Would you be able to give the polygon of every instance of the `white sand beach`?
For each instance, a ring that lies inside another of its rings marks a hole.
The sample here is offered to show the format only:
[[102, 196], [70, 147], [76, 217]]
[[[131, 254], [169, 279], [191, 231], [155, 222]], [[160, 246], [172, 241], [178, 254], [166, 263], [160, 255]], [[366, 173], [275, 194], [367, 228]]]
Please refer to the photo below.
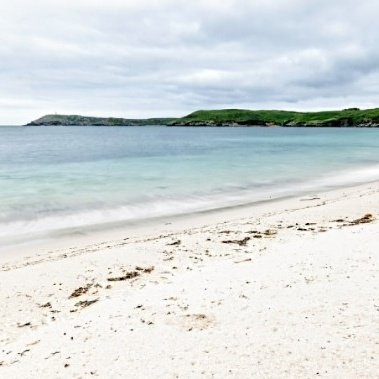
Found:
[[147, 226], [135, 234], [120, 230], [112, 234], [91, 236], [68, 240], [60, 247], [34, 247], [24, 254], [3, 255], [0, 265], [0, 378], [7, 378], [254, 378], [377, 378], [379, 374], [379, 222], [379, 182], [362, 186], [211, 213], [170, 220], [154, 227]]

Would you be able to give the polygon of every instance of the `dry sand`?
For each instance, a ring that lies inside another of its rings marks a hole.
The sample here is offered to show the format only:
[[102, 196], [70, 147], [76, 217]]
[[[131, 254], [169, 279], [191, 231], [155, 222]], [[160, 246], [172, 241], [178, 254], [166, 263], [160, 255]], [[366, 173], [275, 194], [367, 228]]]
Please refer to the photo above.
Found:
[[227, 378], [379, 378], [379, 220], [379, 183], [358, 187], [182, 219], [134, 234], [120, 230], [110, 238], [99, 236], [67, 241], [65, 247], [39, 250], [34, 247], [27, 258], [23, 254], [4, 257], [0, 263], [0, 378]]

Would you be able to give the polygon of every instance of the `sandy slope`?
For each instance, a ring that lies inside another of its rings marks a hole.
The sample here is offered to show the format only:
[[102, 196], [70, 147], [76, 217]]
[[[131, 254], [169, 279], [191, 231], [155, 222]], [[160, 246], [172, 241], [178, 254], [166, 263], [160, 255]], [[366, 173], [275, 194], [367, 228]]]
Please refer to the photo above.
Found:
[[340, 378], [376, 378], [379, 372], [379, 222], [369, 217], [358, 222], [350, 223], [366, 214], [379, 215], [379, 183], [365, 186], [236, 210], [213, 215], [209, 218], [190, 218], [182, 229], [173, 224], [153, 233], [131, 237], [126, 232], [107, 242], [77, 245], [72, 240], [72, 248], [64, 248], [25, 258], [17, 257], [0, 263], [0, 378], [195, 378], [199, 377], [264, 378], [300, 378], [317, 377]]

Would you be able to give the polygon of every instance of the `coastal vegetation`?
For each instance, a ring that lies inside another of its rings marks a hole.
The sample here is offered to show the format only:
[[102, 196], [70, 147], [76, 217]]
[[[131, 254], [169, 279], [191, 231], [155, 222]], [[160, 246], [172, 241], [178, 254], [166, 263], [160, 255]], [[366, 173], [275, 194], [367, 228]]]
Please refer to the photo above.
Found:
[[63, 125], [68, 126], [72, 125], [87, 126], [133, 126], [156, 125], [179, 126], [271, 126], [294, 127], [379, 127], [379, 108], [362, 110], [355, 108], [349, 108], [338, 111], [302, 112], [276, 110], [251, 110], [233, 109], [211, 110], [199, 110], [181, 118], [160, 118], [138, 119], [108, 118], [103, 118], [72, 115], [47, 115], [29, 123], [28, 125]]
[[249, 125], [268, 126], [294, 126], [299, 127], [303, 126], [310, 127], [333, 127], [356, 126], [379, 127], [379, 109], [360, 110], [356, 108], [352, 108], [339, 111], [301, 112], [274, 110], [244, 110], [236, 109], [214, 110], [205, 110], [197, 111], [185, 117], [175, 120], [171, 125], [190, 126], [202, 125], [217, 126]]

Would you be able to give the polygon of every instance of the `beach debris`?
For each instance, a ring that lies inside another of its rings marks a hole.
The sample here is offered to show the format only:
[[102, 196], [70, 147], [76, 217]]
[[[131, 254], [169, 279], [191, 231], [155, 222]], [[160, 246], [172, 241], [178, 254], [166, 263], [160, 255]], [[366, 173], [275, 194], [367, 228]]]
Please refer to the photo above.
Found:
[[125, 272], [123, 275], [117, 277], [113, 277], [107, 278], [107, 281], [113, 282], [120, 281], [125, 281], [131, 279], [138, 278], [141, 274], [142, 273], [151, 273], [155, 268], [154, 266], [144, 267], [136, 266], [134, 271]]
[[98, 302], [99, 299], [95, 299], [93, 300], [89, 300], [79, 301], [79, 302], [75, 304], [75, 306], [83, 308], [85, 308], [97, 302]]
[[272, 229], [268, 229], [262, 233], [267, 236], [272, 236], [277, 234], [278, 232], [275, 230]]
[[28, 352], [30, 352], [30, 349], [26, 349], [20, 353], [18, 353], [18, 355], [23, 356]]
[[233, 262], [237, 264], [239, 263], [248, 262], [253, 260], [250, 258], [248, 258], [243, 260]]
[[[198, 320], [202, 320], [207, 318], [208, 317], [204, 314], [197, 314], [193, 315], [194, 318]], [[187, 315], [187, 317], [191, 317], [191, 315]]]
[[88, 291], [92, 286], [92, 284], [87, 284], [86, 286], [75, 289], [69, 297], [69, 299], [78, 297], [82, 295], [87, 293]]
[[129, 271], [131, 272], [127, 272], [123, 275], [118, 277], [114, 277], [108, 278], [106, 279], [111, 282], [119, 281], [123, 281], [135, 278], [141, 275], [138, 271]]
[[372, 214], [367, 214], [362, 217], [357, 219], [350, 222], [351, 225], [355, 225], [369, 223], [373, 222], [375, 219]]
[[354, 221], [349, 221], [345, 219], [337, 219], [332, 221], [332, 222], [341, 223], [345, 223], [340, 226], [340, 227], [345, 226], [349, 226], [363, 224], [374, 222], [375, 218], [372, 214], [367, 213], [369, 214], [365, 214], [363, 217], [353, 220]]
[[37, 344], [41, 341], [39, 340], [37, 340], [32, 342], [28, 344], [26, 345], [28, 346], [32, 346]]
[[22, 324], [18, 324], [17, 327], [19, 328], [28, 327], [26, 326], [31, 326], [31, 322], [29, 322]]
[[38, 307], [43, 308], [51, 308], [52, 306], [50, 302], [46, 302], [48, 303], [42, 304]]
[[244, 239], [240, 240], [228, 240], [222, 241], [222, 243], [229, 244], [236, 244], [240, 246], [246, 246], [248, 241], [252, 238], [249, 237], [245, 237]]
[[253, 234], [253, 238], [262, 238], [264, 236], [273, 236], [277, 234], [279, 232], [273, 229], [267, 229], [263, 232], [261, 232], [256, 230], [248, 231], [249, 234]]
[[168, 243], [167, 246], [179, 246], [181, 244], [181, 240], [178, 240], [171, 243]]
[[174, 259], [174, 257], [173, 256], [163, 259], [163, 261], [170, 261]]
[[141, 318], [141, 320], [140, 318], [141, 323], [148, 325], [152, 325], [155, 324], [151, 321], [147, 321]]
[[136, 269], [137, 271], [141, 271], [145, 273], [150, 273], [156, 268], [153, 266], [149, 266], [151, 267], [144, 268], [137, 266]]

